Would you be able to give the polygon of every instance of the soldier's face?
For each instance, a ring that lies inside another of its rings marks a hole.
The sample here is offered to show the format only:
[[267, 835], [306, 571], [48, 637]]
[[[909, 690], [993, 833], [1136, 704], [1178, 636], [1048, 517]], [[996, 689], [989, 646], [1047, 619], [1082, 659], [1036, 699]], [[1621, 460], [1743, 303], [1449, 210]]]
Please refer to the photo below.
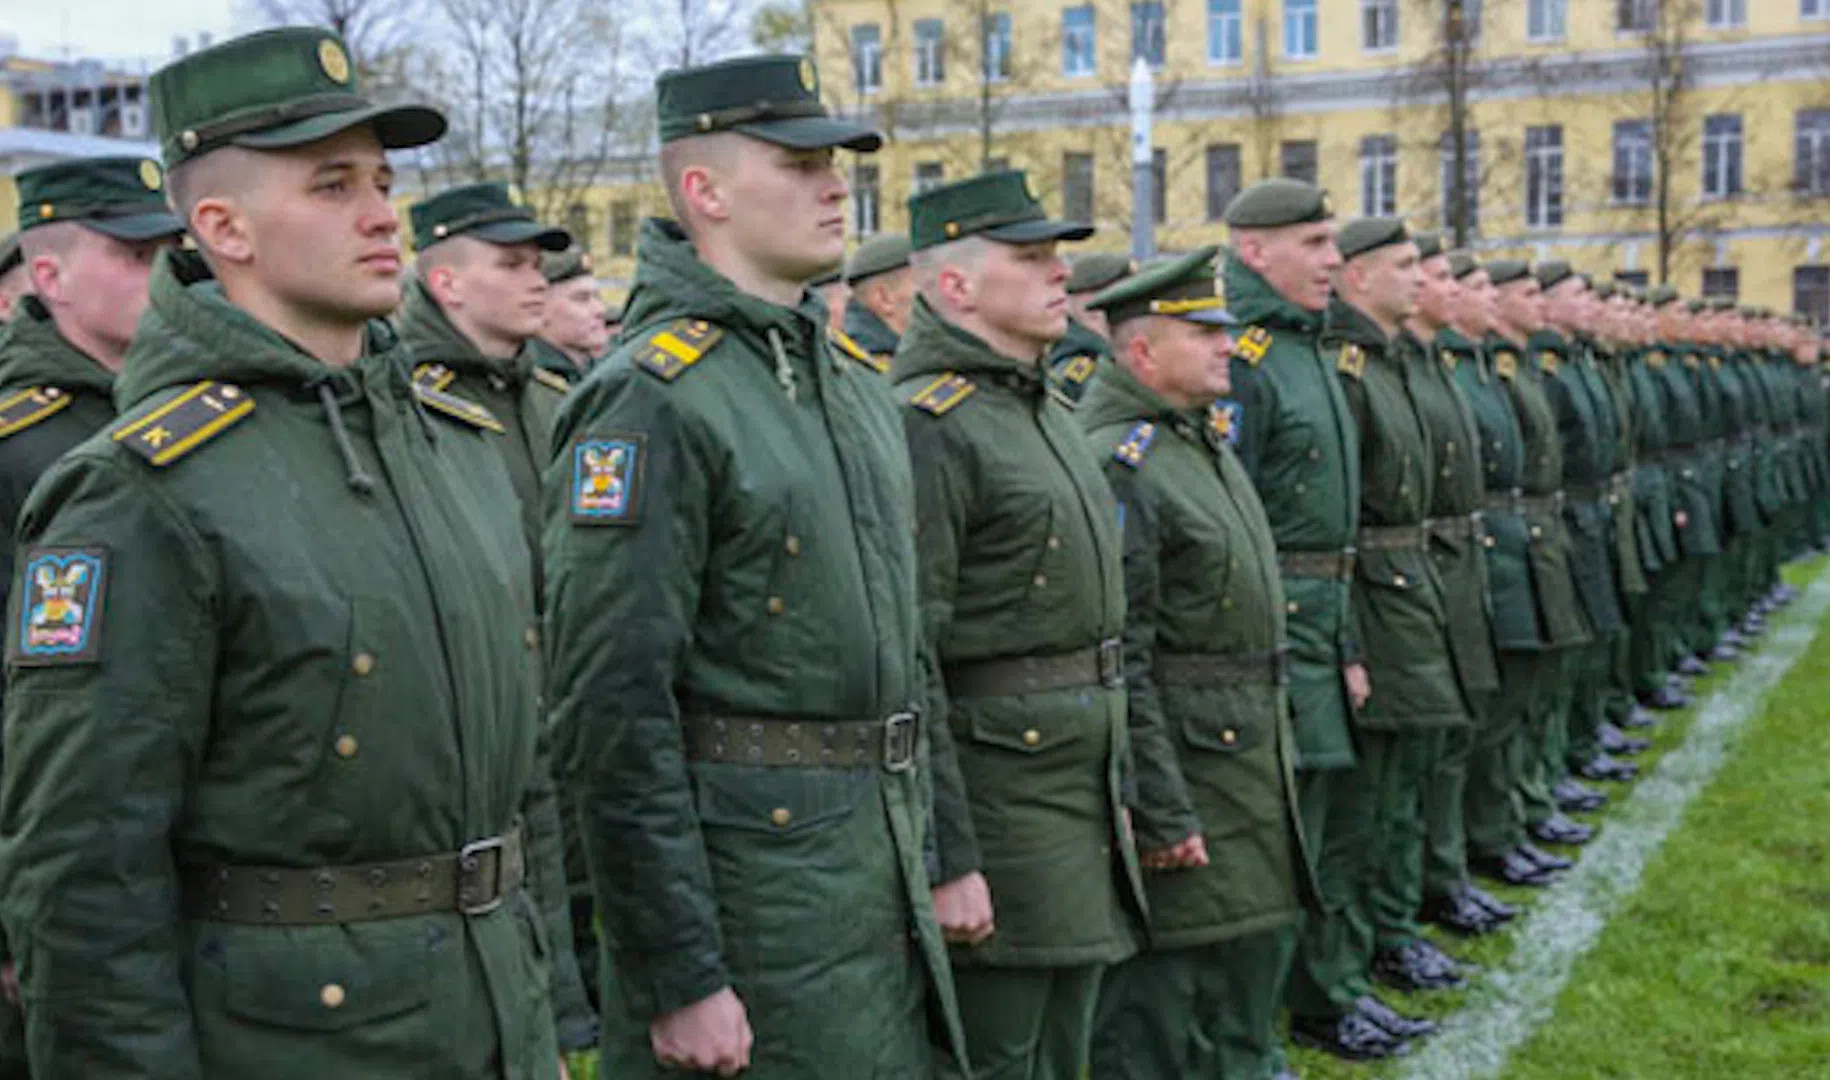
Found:
[[1069, 271], [1054, 241], [1024, 244], [1010, 244], [988, 241], [971, 289], [970, 302], [981, 319], [1001, 333], [1033, 345], [1038, 351], [1066, 333], [1068, 313], [1065, 285]]
[[1544, 324], [1541, 290], [1537, 282], [1529, 278], [1524, 278], [1499, 286], [1499, 299], [1500, 311], [1506, 322], [1517, 330], [1530, 332], [1542, 329]]
[[[101, 346], [95, 349], [95, 358], [109, 364], [124, 351], [132, 338], [138, 320], [147, 303], [149, 274], [158, 251], [177, 242], [175, 237], [136, 242], [123, 241], [77, 225], [67, 248], [56, 256], [39, 256], [33, 268], [39, 279], [38, 292], [52, 310], [62, 332], [87, 347]], [[54, 266], [36, 265], [48, 261]]]
[[836, 167], [832, 149], [793, 150], [745, 137], [730, 169], [719, 177], [734, 241], [750, 261], [780, 280], [805, 281], [839, 264], [844, 254], [846, 183]]
[[904, 332], [911, 312], [916, 289], [913, 271], [905, 267], [874, 276], [861, 284], [870, 308], [893, 331], [900, 335]]
[[1182, 319], [1154, 316], [1148, 334], [1152, 357], [1156, 364], [1158, 385], [1152, 387], [1172, 403], [1185, 407], [1210, 401], [1230, 394], [1230, 361], [1234, 351], [1234, 341], [1227, 327], [1190, 322]]
[[543, 337], [562, 348], [594, 357], [603, 353], [609, 342], [609, 331], [605, 321], [606, 309], [591, 276], [579, 276], [552, 286], [547, 297]]
[[1443, 324], [1450, 322], [1460, 294], [1460, 287], [1451, 274], [1447, 259], [1439, 255], [1421, 261], [1419, 269], [1421, 278], [1418, 299], [1418, 306], [1423, 315], [1434, 323]]
[[1335, 226], [1331, 220], [1265, 230], [1257, 236], [1258, 256], [1247, 261], [1284, 299], [1307, 310], [1318, 311], [1326, 308], [1332, 293], [1332, 273], [1343, 262], [1335, 242]]
[[499, 245], [460, 236], [449, 242], [470, 244], [471, 252], [451, 266], [450, 293], [462, 307], [465, 322], [495, 340], [522, 341], [539, 333], [544, 323], [548, 286], [539, 268], [539, 249], [533, 242]]
[[1383, 314], [1389, 321], [1396, 322], [1409, 317], [1415, 311], [1422, 284], [1422, 277], [1416, 247], [1412, 242], [1386, 246], [1367, 257], [1375, 262], [1372, 279], [1377, 300]]

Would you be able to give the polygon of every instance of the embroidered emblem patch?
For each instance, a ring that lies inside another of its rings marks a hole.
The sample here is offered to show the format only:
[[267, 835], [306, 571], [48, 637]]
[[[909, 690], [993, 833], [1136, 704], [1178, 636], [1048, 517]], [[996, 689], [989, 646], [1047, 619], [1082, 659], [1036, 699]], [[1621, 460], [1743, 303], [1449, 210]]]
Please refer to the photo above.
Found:
[[645, 437], [638, 434], [579, 440], [573, 444], [572, 518], [575, 524], [602, 525], [633, 525], [639, 522], [642, 472], [645, 466]]
[[1223, 399], [1212, 404], [1209, 409], [1209, 427], [1218, 438], [1228, 445], [1237, 445], [1240, 433], [1240, 407], [1237, 402]]
[[11, 660], [25, 666], [94, 662], [98, 660], [107, 554], [100, 548], [32, 548], [25, 561], [18, 631]]
[[1239, 355], [1245, 358], [1250, 365], [1256, 367], [1262, 361], [1272, 342], [1272, 335], [1262, 327], [1254, 326], [1247, 330], [1238, 340], [1236, 350]]

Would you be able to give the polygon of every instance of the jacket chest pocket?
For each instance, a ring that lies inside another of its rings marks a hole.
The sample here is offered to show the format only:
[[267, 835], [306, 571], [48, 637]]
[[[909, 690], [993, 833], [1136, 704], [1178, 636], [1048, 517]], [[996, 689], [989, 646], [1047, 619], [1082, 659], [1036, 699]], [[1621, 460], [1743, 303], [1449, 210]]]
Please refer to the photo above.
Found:
[[742, 637], [768, 633], [791, 611], [807, 600], [806, 592], [818, 577], [808, 560], [818, 558], [814, 538], [800, 525], [794, 494], [783, 487], [749, 491], [737, 499], [714, 534], [706, 574], [706, 599], [716, 616], [711, 623]]

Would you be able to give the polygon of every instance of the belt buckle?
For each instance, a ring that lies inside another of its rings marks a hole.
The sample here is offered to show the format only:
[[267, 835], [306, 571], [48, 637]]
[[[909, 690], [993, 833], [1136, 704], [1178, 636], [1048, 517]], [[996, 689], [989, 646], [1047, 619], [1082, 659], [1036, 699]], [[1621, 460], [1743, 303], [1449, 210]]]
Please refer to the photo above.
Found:
[[908, 772], [914, 765], [917, 739], [916, 714], [912, 711], [903, 711], [892, 714], [883, 721], [883, 746], [882, 763], [885, 770], [892, 773]]
[[[504, 861], [505, 837], [497, 836], [467, 843], [459, 852], [457, 858], [458, 912], [467, 916], [480, 916], [492, 912], [501, 906], [504, 901], [501, 879]], [[489, 899], [479, 901], [474, 898], [482, 891], [483, 883], [480, 875], [485, 855], [495, 854]]]
[[1116, 637], [1102, 640], [1097, 647], [1097, 662], [1099, 682], [1107, 687], [1117, 687], [1123, 685], [1123, 658], [1122, 641]]

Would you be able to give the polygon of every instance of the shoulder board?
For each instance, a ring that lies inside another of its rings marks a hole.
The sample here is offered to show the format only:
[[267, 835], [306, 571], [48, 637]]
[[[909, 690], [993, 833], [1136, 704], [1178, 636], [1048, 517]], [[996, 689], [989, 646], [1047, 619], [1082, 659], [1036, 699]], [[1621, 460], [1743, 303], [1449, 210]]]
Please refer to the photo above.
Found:
[[1696, 369], [1700, 367], [1700, 362], [1698, 356], [1694, 354], [1687, 354], [1684, 358], [1684, 362], [1685, 366], [1692, 369]]
[[1366, 363], [1365, 353], [1359, 345], [1349, 343], [1343, 346], [1337, 358], [1337, 371], [1357, 379], [1363, 377]]
[[442, 364], [426, 363], [415, 367], [412, 381], [416, 387], [425, 387], [440, 391], [445, 390], [455, 379], [455, 373]]
[[569, 393], [571, 389], [571, 382], [557, 373], [536, 365], [532, 372], [533, 380], [550, 389], [563, 395]]
[[1556, 353], [1550, 350], [1541, 350], [1538, 356], [1540, 366], [1545, 372], [1554, 375], [1558, 372], [1560, 362]]
[[910, 404], [935, 416], [942, 416], [976, 391], [977, 385], [965, 376], [950, 372], [945, 372], [921, 390], [911, 399]]
[[146, 414], [114, 429], [112, 438], [156, 466], [169, 465], [248, 416], [255, 410], [254, 400], [242, 388], [224, 383], [205, 381], [195, 384]]
[[832, 344], [847, 356], [880, 374], [886, 374], [890, 367], [889, 357], [869, 353], [848, 334], [840, 329], [830, 327], [828, 332]]
[[498, 419], [483, 406], [469, 400], [426, 385], [415, 383], [415, 395], [421, 404], [431, 410], [453, 418], [476, 428], [504, 434], [505, 429]]
[[1720, 369], [1723, 363], [1723, 359], [1719, 356], [1711, 355], [1709, 359], [1710, 366], [1714, 369]]
[[1251, 366], [1256, 367], [1261, 363], [1273, 340], [1270, 332], [1260, 326], [1253, 326], [1244, 332], [1239, 338], [1236, 350], [1239, 355], [1245, 358]]
[[1156, 433], [1156, 425], [1149, 421], [1141, 421], [1128, 433], [1125, 439], [1114, 451], [1115, 459], [1133, 469], [1140, 468], [1146, 455], [1154, 440]]
[[633, 363], [665, 381], [671, 382], [702, 358], [724, 335], [723, 329], [703, 319], [680, 319], [653, 333], [637, 347], [633, 357]]
[[1445, 368], [1452, 371], [1455, 370], [1459, 363], [1459, 354], [1452, 350], [1445, 349], [1439, 351], [1438, 356], [1440, 361]]
[[55, 386], [44, 386], [23, 390], [0, 401], [0, 439], [4, 439], [37, 423], [69, 406], [74, 399], [70, 394]]
[[1496, 352], [1495, 359], [1495, 370], [1499, 377], [1508, 380], [1515, 379], [1517, 372], [1517, 355], [1508, 351]]
[[1075, 387], [1083, 387], [1093, 376], [1097, 370], [1097, 362], [1092, 355], [1084, 354], [1074, 355], [1057, 369], [1057, 376], [1062, 382]]
[[1655, 369], [1662, 368], [1666, 362], [1666, 354], [1660, 350], [1649, 350], [1644, 356], [1644, 360], [1647, 365]]

